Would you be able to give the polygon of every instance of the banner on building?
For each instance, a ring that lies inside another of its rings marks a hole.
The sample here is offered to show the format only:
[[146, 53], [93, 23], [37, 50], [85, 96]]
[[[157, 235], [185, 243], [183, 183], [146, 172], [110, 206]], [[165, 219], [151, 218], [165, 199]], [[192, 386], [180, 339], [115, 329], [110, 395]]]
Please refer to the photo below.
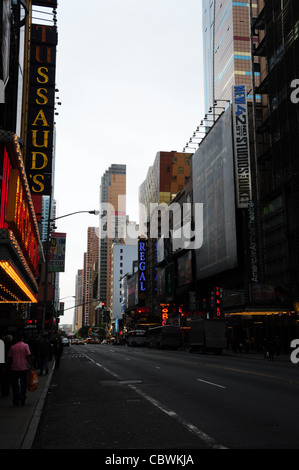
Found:
[[237, 86], [233, 86], [232, 100], [233, 125], [235, 168], [236, 190], [237, 208], [248, 208], [248, 204], [252, 199], [251, 173], [250, 160], [249, 133], [248, 128], [247, 97], [246, 85], [241, 85]]
[[65, 262], [66, 240], [66, 234], [64, 233], [52, 232], [51, 235], [49, 254], [49, 258], [48, 271], [51, 272], [64, 272], [65, 268]]
[[55, 100], [55, 77], [56, 61], [57, 27], [49, 25], [31, 24], [30, 76], [27, 137], [26, 146], [26, 171], [31, 193], [35, 195], [51, 195], [53, 145], [54, 116]]

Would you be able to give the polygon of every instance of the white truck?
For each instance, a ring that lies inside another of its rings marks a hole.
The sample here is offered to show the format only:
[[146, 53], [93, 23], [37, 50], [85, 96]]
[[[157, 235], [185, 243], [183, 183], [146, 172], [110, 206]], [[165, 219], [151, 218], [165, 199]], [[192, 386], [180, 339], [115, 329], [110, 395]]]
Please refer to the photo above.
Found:
[[222, 353], [223, 349], [227, 347], [226, 324], [224, 320], [216, 319], [202, 319], [198, 320], [191, 320], [190, 340], [189, 344], [190, 348], [190, 352], [196, 351], [204, 353], [209, 352], [215, 352], [218, 354]]

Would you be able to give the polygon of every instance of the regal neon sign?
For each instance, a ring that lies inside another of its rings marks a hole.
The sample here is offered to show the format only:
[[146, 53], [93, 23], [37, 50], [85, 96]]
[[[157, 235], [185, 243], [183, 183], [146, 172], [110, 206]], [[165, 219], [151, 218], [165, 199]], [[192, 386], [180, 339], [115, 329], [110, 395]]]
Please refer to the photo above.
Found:
[[146, 268], [146, 245], [145, 241], [139, 241], [138, 245], [139, 253], [139, 281], [138, 279], [139, 287], [139, 292], [144, 292], [146, 289], [146, 278], [145, 274]]

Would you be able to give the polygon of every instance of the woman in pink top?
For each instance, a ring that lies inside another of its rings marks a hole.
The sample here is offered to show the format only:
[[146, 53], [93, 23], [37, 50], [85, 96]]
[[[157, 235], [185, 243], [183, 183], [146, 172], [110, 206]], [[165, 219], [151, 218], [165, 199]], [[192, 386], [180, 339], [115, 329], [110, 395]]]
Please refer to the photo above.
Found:
[[[18, 407], [19, 403], [24, 406], [26, 397], [27, 384], [28, 364], [33, 368], [31, 357], [31, 353], [28, 344], [24, 343], [22, 335], [18, 335], [16, 344], [12, 346], [8, 354], [8, 358], [10, 365], [12, 386], [13, 396], [13, 405]], [[20, 381], [20, 387], [19, 384], [19, 379]]]

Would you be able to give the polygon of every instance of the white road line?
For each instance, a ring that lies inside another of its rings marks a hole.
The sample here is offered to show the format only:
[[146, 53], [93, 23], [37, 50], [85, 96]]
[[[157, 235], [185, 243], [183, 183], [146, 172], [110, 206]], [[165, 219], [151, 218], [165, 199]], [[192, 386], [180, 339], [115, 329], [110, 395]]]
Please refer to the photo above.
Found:
[[120, 376], [117, 374], [108, 369], [102, 365], [98, 363], [95, 363], [96, 365], [100, 367], [108, 373], [114, 377], [119, 380], [121, 380]]
[[[143, 392], [138, 388], [131, 384], [128, 384], [128, 388], [129, 387], [152, 404], [170, 417], [175, 419], [181, 424], [188, 430], [194, 434], [208, 446], [214, 449], [228, 449], [222, 445], [217, 443], [214, 439], [190, 423], [187, 422], [176, 413], [175, 411], [168, 409], [154, 398]], [[122, 379], [115, 373], [98, 363], [88, 356], [84, 354], [87, 358], [105, 371], [119, 380]]]
[[187, 429], [201, 439], [205, 444], [214, 449], [228, 449], [222, 445], [217, 443], [214, 439], [190, 423], [187, 422], [183, 419], [175, 412], [167, 408], [152, 397], [143, 392], [139, 389], [133, 385], [127, 385], [131, 388], [137, 393], [170, 417], [175, 419]]
[[98, 363], [93, 359], [87, 355], [83, 353], [83, 357], [84, 356], [92, 362], [99, 367], [100, 367], [108, 373], [113, 376], [119, 380], [120, 380], [120, 377], [115, 373], [105, 367], [101, 364]]
[[226, 389], [226, 387], [221, 385], [210, 382], [200, 379], [195, 379], [198, 381], [211, 385], [224, 389]]

